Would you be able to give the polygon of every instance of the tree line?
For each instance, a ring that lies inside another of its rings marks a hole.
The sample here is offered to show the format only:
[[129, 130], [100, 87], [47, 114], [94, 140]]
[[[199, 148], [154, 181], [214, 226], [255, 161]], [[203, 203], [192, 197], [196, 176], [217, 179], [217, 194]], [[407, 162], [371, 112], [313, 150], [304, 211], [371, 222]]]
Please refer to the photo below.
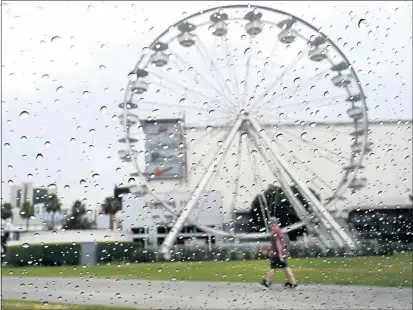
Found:
[[[86, 206], [81, 200], [76, 200], [72, 205], [70, 214], [66, 215], [63, 223], [62, 228], [68, 230], [90, 229], [95, 228], [96, 223], [86, 218], [87, 210]], [[55, 219], [56, 213], [60, 213], [62, 209], [62, 204], [59, 197], [55, 194], [45, 196], [44, 206], [46, 213], [51, 214], [51, 221], [48, 226], [48, 229], [53, 230], [55, 227]], [[108, 214], [110, 219], [110, 229], [113, 230], [115, 221], [115, 214], [121, 210], [121, 203], [113, 197], [106, 197], [101, 205], [101, 210], [104, 214]], [[29, 231], [30, 221], [35, 215], [35, 208], [33, 203], [29, 201], [24, 201], [19, 211], [19, 216], [26, 221], [26, 231]], [[1, 205], [1, 217], [4, 221], [13, 217], [13, 207], [10, 203], [6, 202]]]
[[[250, 219], [249, 232], [258, 232], [265, 228], [265, 222], [269, 219], [266, 217], [276, 217], [281, 227], [289, 226], [300, 221], [300, 220], [294, 209], [284, 193], [284, 191], [280, 186], [269, 185], [267, 189], [261, 194], [256, 195], [251, 204], [249, 213]], [[71, 214], [66, 216], [64, 223], [62, 228], [70, 230], [89, 229], [95, 228], [95, 223], [86, 218], [87, 209], [84, 203], [77, 199], [73, 204], [71, 210]], [[115, 217], [116, 213], [121, 210], [121, 202], [113, 197], [106, 197], [101, 205], [101, 211], [105, 214], [109, 215], [109, 226], [112, 231], [114, 229]], [[52, 218], [49, 229], [54, 229], [55, 225], [55, 214], [61, 211], [62, 204], [59, 198], [56, 194], [51, 194], [46, 197], [44, 204], [46, 212], [52, 215]], [[30, 220], [35, 214], [34, 205], [29, 201], [24, 201], [20, 209], [20, 217], [26, 220], [26, 230], [28, 230]], [[4, 203], [1, 207], [1, 218], [5, 220], [13, 217], [12, 205], [9, 203]], [[305, 208], [311, 213], [308, 203], [295, 186], [291, 186], [291, 190]], [[296, 240], [296, 238], [306, 232], [306, 226], [290, 232], [289, 236], [291, 240]], [[320, 199], [319, 195], [313, 189], [309, 189], [319, 201]], [[265, 197], [265, 213], [262, 207], [263, 202], [262, 197]]]

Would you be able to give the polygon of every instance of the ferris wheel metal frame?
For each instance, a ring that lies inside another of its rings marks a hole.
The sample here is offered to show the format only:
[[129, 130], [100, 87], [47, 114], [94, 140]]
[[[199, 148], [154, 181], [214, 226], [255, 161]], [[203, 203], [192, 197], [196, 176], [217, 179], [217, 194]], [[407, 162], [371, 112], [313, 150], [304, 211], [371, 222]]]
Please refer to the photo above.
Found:
[[[321, 245], [325, 248], [339, 247], [354, 250], [357, 246], [353, 239], [335, 220], [327, 210], [326, 206], [339, 198], [348, 187], [354, 191], [363, 188], [367, 182], [365, 178], [357, 178], [357, 173], [363, 168], [361, 164], [366, 153], [370, 150], [368, 142], [368, 123], [366, 97], [356, 72], [344, 54], [335, 43], [311, 24], [291, 14], [272, 8], [254, 5], [228, 5], [209, 9], [194, 14], [180, 20], [172, 26], [179, 30], [179, 35], [174, 37], [184, 47], [188, 48], [193, 45], [195, 25], [189, 22], [195, 17], [210, 14], [209, 24], [213, 27], [214, 35], [221, 36], [227, 34], [226, 22], [231, 19], [224, 10], [249, 8], [250, 12], [241, 18], [246, 22], [245, 29], [246, 33], [251, 36], [259, 35], [263, 22], [263, 12], [270, 12], [285, 16], [285, 20], [273, 24], [281, 29], [278, 39], [284, 43], [293, 43], [296, 38], [306, 40], [311, 47], [308, 56], [313, 61], [328, 61], [331, 65], [331, 70], [338, 74], [331, 80], [334, 85], [346, 89], [348, 96], [346, 100], [352, 107], [346, 112], [353, 121], [355, 131], [351, 134], [354, 138], [350, 163], [344, 169], [344, 174], [333, 196], [328, 199], [324, 205], [315, 196], [297, 174], [280, 155], [261, 123], [251, 115], [249, 111], [241, 110], [236, 116], [225, 138], [203, 176], [193, 191], [183, 211], [179, 215], [168, 205], [160, 200], [139, 168], [138, 155], [133, 143], [139, 141], [131, 136], [130, 129], [140, 122], [139, 116], [129, 112], [139, 106], [133, 102], [134, 94], [144, 94], [149, 85], [145, 80], [149, 73], [145, 69], [148, 64], [157, 62], [161, 65], [169, 62], [165, 52], [170, 42], [161, 42], [164, 35], [168, 33], [169, 29], [160, 34], [148, 47], [153, 53], [149, 58], [142, 57], [128, 76], [132, 78], [126, 87], [124, 102], [119, 105], [124, 113], [118, 116], [126, 134], [118, 142], [126, 144], [126, 150], [119, 151], [120, 158], [127, 162], [132, 162], [136, 172], [132, 174], [137, 177], [136, 185], [131, 187], [131, 192], [137, 195], [148, 194], [159, 200], [164, 208], [177, 219], [164, 242], [161, 251], [166, 257], [170, 256], [170, 251], [184, 224], [190, 221], [189, 217], [214, 173], [221, 165], [227, 151], [240, 131], [248, 134], [273, 175], [281, 184], [288, 199], [302, 222], [284, 228], [285, 232], [304, 225], [319, 238]], [[238, 239], [265, 236], [269, 233], [237, 234], [193, 223], [191, 223], [205, 232]], [[293, 30], [294, 23], [299, 23], [319, 34], [315, 38], [310, 39]], [[312, 217], [290, 189], [291, 182], [295, 184], [298, 190], [311, 206], [313, 212]], [[327, 43], [342, 57], [342, 62], [336, 64], [330, 59], [324, 47]], [[352, 78], [357, 85], [358, 94], [351, 93], [348, 87]], [[260, 203], [264, 203], [265, 197], [261, 195]], [[350, 70], [348, 74], [342, 75], [342, 71]]]

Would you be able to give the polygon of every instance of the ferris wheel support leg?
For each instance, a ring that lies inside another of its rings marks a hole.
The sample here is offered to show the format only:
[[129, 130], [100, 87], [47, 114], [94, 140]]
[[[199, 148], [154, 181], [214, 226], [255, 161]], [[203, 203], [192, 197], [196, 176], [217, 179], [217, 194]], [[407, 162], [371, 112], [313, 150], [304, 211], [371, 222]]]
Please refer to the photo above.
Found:
[[307, 187], [291, 169], [286, 163], [280, 155], [272, 149], [272, 145], [271, 140], [263, 130], [257, 121], [253, 119], [250, 119], [250, 123], [252, 128], [256, 133], [262, 140], [265, 146], [269, 149], [272, 156], [279, 164], [289, 175], [296, 185], [298, 190], [311, 205], [317, 215], [326, 227], [327, 229], [331, 229], [333, 237], [340, 237], [334, 239], [341, 239], [340, 246], [343, 245], [352, 250], [356, 249], [356, 245], [352, 239], [340, 226], [334, 219], [331, 215], [314, 195]]
[[257, 149], [260, 153], [267, 164], [274, 177], [279, 181], [288, 200], [291, 204], [294, 210], [297, 214], [300, 219], [304, 224], [307, 228], [309, 232], [313, 233], [319, 237], [320, 242], [319, 246], [321, 247], [324, 252], [330, 247], [331, 247], [329, 242], [321, 233], [320, 235], [319, 229], [314, 228], [311, 224], [311, 216], [291, 190], [288, 178], [281, 167], [280, 167], [276, 161], [272, 160], [269, 155], [265, 150], [262, 144], [257, 144], [260, 136], [254, 131], [249, 131], [249, 133], [254, 139]]
[[240, 116], [235, 123], [232, 128], [230, 132], [221, 146], [218, 150], [216, 155], [210, 164], [206, 172], [201, 179], [186, 204], [182, 212], [176, 221], [173, 227], [170, 232], [167, 236], [161, 248], [161, 253], [167, 257], [172, 247], [189, 216], [191, 212], [196, 205], [202, 193], [213, 175], [214, 170], [218, 169], [218, 168], [225, 156], [226, 151], [231, 145], [242, 124], [244, 123], [245, 119], [245, 115], [240, 115]]

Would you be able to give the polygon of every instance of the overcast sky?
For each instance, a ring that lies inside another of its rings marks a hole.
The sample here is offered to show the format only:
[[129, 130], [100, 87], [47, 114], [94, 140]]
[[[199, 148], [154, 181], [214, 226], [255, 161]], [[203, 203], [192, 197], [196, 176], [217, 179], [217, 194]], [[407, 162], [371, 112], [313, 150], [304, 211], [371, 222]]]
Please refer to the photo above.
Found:
[[[9, 184], [30, 181], [39, 187], [56, 184], [67, 208], [75, 199], [86, 199], [86, 204], [93, 208], [106, 196], [112, 195], [114, 185], [128, 181], [131, 166], [122, 164], [117, 155], [119, 147], [117, 140], [123, 134], [115, 116], [120, 113], [116, 104], [123, 100], [122, 89], [126, 86], [128, 73], [142, 54], [142, 50], [161, 32], [183, 17], [209, 7], [224, 5], [232, 2], [204, 2], [200, 1], [168, 2], [41, 2], [2, 2], [2, 168], [2, 187], [4, 200], [9, 200]], [[264, 2], [258, 1], [254, 3], [284, 10], [305, 20], [322, 29], [342, 50], [354, 65], [367, 95], [370, 119], [412, 119], [412, 11], [411, 2], [305, 2], [301, 1], [281, 2]]]

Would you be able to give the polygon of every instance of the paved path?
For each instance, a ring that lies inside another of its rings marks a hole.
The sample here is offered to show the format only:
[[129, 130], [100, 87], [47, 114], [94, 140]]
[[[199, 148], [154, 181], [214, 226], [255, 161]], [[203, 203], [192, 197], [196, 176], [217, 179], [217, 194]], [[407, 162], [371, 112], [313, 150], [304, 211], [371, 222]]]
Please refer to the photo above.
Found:
[[28, 278], [2, 277], [2, 299], [20, 299], [24, 297], [28, 300], [39, 300], [53, 302], [122, 306], [135, 307], [139, 309], [302, 309], [412, 309], [412, 290], [407, 288], [376, 288], [345, 286], [326, 286], [302, 285], [298, 290], [285, 290], [279, 285], [274, 285], [271, 290], [265, 291], [259, 288], [256, 284], [246, 283], [196, 282], [185, 282], [99, 279], [59, 278]]

